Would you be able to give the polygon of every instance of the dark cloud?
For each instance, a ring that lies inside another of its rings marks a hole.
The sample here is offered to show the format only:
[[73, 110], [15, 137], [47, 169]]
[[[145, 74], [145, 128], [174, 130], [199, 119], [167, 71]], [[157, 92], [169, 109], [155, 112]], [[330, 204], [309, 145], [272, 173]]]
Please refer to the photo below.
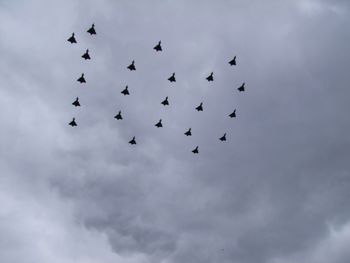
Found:
[[[52, 2], [34, 0], [27, 2], [0, 2], [0, 26], [2, 58], [0, 62], [1, 147], [0, 154], [0, 201], [4, 204], [0, 217], [0, 255], [5, 262], [162, 262], [263, 262], [270, 263], [309, 262], [345, 262], [348, 257], [349, 217], [347, 206], [350, 186], [348, 157], [350, 124], [346, 113], [350, 110], [348, 85], [349, 81], [349, 4], [345, 1], [237, 1], [203, 2], [138, 1], [127, 3], [111, 1], [74, 1]], [[92, 37], [85, 32], [94, 22], [98, 34]], [[76, 32], [77, 44], [72, 45], [66, 41], [72, 32]], [[80, 57], [88, 47], [92, 61], [83, 61]], [[161, 39], [163, 52], [156, 53], [152, 48]], [[83, 71], [88, 82], [82, 85], [76, 81]], [[227, 62], [237, 54], [237, 67], [230, 67]], [[72, 128], [66, 124], [75, 116], [79, 127]], [[123, 113], [124, 120], [118, 122], [113, 118], [120, 109]], [[135, 59], [136, 71], [132, 73], [125, 68]], [[74, 108], [71, 104], [78, 95], [82, 107]], [[131, 95], [123, 97], [120, 93], [127, 84]], [[166, 79], [175, 71], [177, 83], [171, 83]], [[236, 89], [246, 81], [246, 92], [240, 94]], [[133, 147], [126, 142], [136, 135], [137, 145]], [[164, 127], [157, 130], [154, 125], [161, 117]], [[203, 101], [204, 112], [198, 112], [193, 109]], [[188, 138], [182, 134], [190, 127], [194, 136]], [[214, 82], [208, 83], [205, 79], [213, 70]], [[197, 144], [201, 153], [197, 156], [190, 152]], [[169, 108], [159, 104], [169, 96]], [[227, 117], [237, 107], [237, 119]], [[228, 140], [225, 144], [218, 140], [225, 132]]]

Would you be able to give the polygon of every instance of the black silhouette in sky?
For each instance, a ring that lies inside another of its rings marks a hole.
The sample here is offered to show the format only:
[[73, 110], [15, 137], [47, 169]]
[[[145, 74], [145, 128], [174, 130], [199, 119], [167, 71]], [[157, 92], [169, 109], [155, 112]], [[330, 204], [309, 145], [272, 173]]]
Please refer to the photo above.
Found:
[[90, 28], [86, 31], [91, 34], [89, 35], [96, 35], [96, 30], [95, 32], [94, 24], [92, 24], [91, 28]]
[[191, 136], [192, 135], [191, 130], [191, 128], [189, 128], [189, 130], [184, 133], [186, 136]]
[[129, 141], [129, 143], [133, 145], [136, 144], [135, 136], [134, 138], [133, 136], [132, 140]]
[[209, 81], [213, 81], [213, 72], [211, 72], [211, 73], [207, 78], [206, 77], [207, 81], [211, 82]]
[[197, 147], [193, 150], [192, 151], [194, 154], [198, 154], [199, 153], [198, 146], [195, 146]]
[[158, 51], [162, 51], [161, 42], [160, 40], [158, 43], [153, 49], [157, 51], [158, 53]]
[[229, 63], [232, 67], [234, 65], [235, 67], [236, 63], [236, 56], [234, 56], [234, 58], [230, 61], [229, 62]]
[[134, 64], [134, 59], [131, 64], [127, 67], [130, 71], [136, 70], [136, 68]]
[[127, 85], [123, 91], [120, 92], [124, 95], [129, 95], [128, 87]]
[[175, 72], [174, 72], [171, 77], [170, 77], [167, 79], [171, 82], [176, 82], [175, 76]]
[[77, 96], [76, 100], [71, 104], [74, 105], [76, 107], [81, 106], [79, 102], [79, 98]]
[[203, 103], [201, 102], [199, 106], [196, 107], [196, 110], [199, 111], [203, 111]]
[[84, 77], [84, 73], [82, 73], [81, 77], [80, 77], [76, 80], [81, 83], [86, 83], [86, 81]]
[[245, 91], [245, 83], [243, 83], [238, 89], [239, 92], [241, 92]]
[[236, 108], [230, 115], [229, 113], [229, 117], [234, 118], [236, 117]]
[[90, 60], [91, 59], [89, 54], [89, 50], [87, 48], [86, 52], [82, 55], [82, 59], [83, 58], [86, 60]]
[[75, 119], [74, 117], [71, 122], [68, 124], [73, 127], [78, 125], [77, 124], [77, 122], [76, 124]]
[[154, 125], [158, 128], [164, 127], [162, 125], [162, 120], [160, 119], [158, 123], [157, 123]]
[[223, 136], [218, 139], [221, 141], [226, 141], [226, 134], [225, 132]]
[[160, 103], [165, 106], [168, 105], [169, 105], [168, 98], [168, 96]]
[[116, 118], [118, 120], [122, 120], [123, 118], [121, 114], [121, 111], [119, 111], [117, 115], [113, 117]]
[[76, 38], [75, 40], [75, 35], [73, 32], [71, 37], [66, 40], [72, 44], [75, 43], [77, 43]]

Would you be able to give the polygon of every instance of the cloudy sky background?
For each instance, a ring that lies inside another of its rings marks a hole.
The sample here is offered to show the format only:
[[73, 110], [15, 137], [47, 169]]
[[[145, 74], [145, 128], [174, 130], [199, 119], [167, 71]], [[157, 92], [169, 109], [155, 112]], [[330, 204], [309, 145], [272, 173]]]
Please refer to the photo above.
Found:
[[[28, 1], [0, 1], [0, 119], [2, 124], [0, 131], [0, 259], [6, 263], [81, 263], [114, 262], [138, 263], [165, 262], [302, 263], [348, 262], [350, 235], [350, 137], [349, 40], [350, 4], [344, 0], [163, 1], [55, 1], [32, 0]], [[96, 26], [97, 36], [92, 37], [85, 32], [93, 22]], [[93, 60], [85, 61], [80, 57], [88, 47]], [[157, 53], [151, 48], [162, 39], [163, 52]], [[73, 31], [79, 44], [72, 45], [66, 41]], [[77, 110], [71, 104], [78, 95], [83, 106]], [[231, 67], [226, 63], [236, 54], [238, 67]], [[82, 85], [75, 81], [84, 72], [88, 84]], [[125, 68], [134, 59], [137, 70], [132, 73]], [[125, 97], [119, 94], [127, 84], [132, 95]], [[66, 125], [74, 115], [79, 125], [75, 128]], [[112, 117], [121, 109], [125, 120], [117, 121]], [[193, 109], [203, 100], [204, 112], [198, 113]], [[246, 93], [238, 93], [237, 87], [246, 81]], [[159, 103], [168, 95], [170, 105], [167, 109]], [[156, 129], [153, 124], [163, 118], [164, 129]], [[176, 72], [177, 83], [166, 81], [172, 72]], [[214, 70], [214, 82], [208, 83], [204, 78]], [[138, 143], [135, 147], [126, 143], [135, 135]], [[237, 119], [231, 119], [227, 116], [237, 107]], [[192, 126], [193, 137], [187, 137], [182, 134]], [[217, 139], [226, 132], [228, 141], [224, 144]], [[200, 155], [193, 155], [190, 151], [199, 144]]]

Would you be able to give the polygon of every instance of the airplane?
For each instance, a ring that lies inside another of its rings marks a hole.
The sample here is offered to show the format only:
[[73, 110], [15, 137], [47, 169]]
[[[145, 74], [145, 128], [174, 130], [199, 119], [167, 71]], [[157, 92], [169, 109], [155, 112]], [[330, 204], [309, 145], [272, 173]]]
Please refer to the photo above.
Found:
[[153, 49], [157, 51], [158, 53], [158, 51], [162, 51], [161, 42], [160, 40], [158, 43]]
[[76, 38], [75, 40], [75, 35], [73, 32], [71, 37], [66, 40], [72, 44], [75, 43], [77, 43]]
[[82, 59], [83, 58], [86, 60], [90, 60], [91, 59], [89, 54], [89, 50], [87, 48], [86, 52], [82, 55]]
[[235, 67], [236, 63], [236, 56], [234, 56], [234, 58], [230, 61], [229, 62], [229, 63], [232, 67], [234, 65]]
[[174, 72], [171, 77], [170, 77], [167, 79], [171, 82], [176, 82], [175, 76], [175, 72]]
[[229, 117], [234, 118], [236, 117], [236, 108], [230, 115], [229, 113]]
[[129, 143], [133, 145], [136, 144], [135, 136], [134, 138], [133, 136], [132, 140], [129, 141]]
[[86, 31], [91, 34], [89, 35], [96, 35], [96, 30], [95, 32], [94, 24], [92, 24], [91, 28], [90, 28]]
[[80, 77], [76, 80], [81, 83], [86, 83], [86, 81], [84, 77], [84, 73], [82, 73], [81, 77]]
[[198, 154], [199, 153], [198, 148], [198, 146], [195, 146], [197, 147], [193, 150], [191, 151], [195, 154]]
[[158, 128], [164, 127], [162, 125], [162, 120], [160, 119], [158, 123], [157, 123], [154, 125]]
[[81, 106], [79, 102], [79, 98], [77, 96], [76, 100], [71, 104], [74, 105], [76, 107]]
[[168, 105], [169, 105], [168, 98], [167, 96], [164, 100], [164, 101], [161, 102], [161, 104], [165, 106]]
[[117, 112], [119, 113], [113, 118], [116, 118], [118, 120], [122, 120], [123, 118], [121, 114], [121, 111]]
[[245, 83], [243, 83], [238, 89], [239, 92], [245, 91]]
[[73, 127], [78, 125], [76, 123], [75, 121], [75, 118], [73, 118], [71, 122], [68, 124]]
[[225, 132], [223, 136], [218, 139], [221, 141], [226, 141], [226, 134]]
[[213, 72], [211, 72], [211, 74], [206, 78], [209, 82], [212, 81], [213, 81]]
[[191, 136], [192, 135], [191, 130], [191, 128], [189, 128], [189, 130], [184, 133], [186, 136]]
[[203, 106], [202, 108], [203, 103], [201, 101], [200, 105], [195, 108], [197, 111], [203, 111]]
[[134, 64], [134, 59], [131, 64], [127, 67], [130, 71], [136, 70], [136, 68]]
[[126, 86], [124, 90], [120, 92], [124, 95], [130, 95], [128, 90], [128, 86]]

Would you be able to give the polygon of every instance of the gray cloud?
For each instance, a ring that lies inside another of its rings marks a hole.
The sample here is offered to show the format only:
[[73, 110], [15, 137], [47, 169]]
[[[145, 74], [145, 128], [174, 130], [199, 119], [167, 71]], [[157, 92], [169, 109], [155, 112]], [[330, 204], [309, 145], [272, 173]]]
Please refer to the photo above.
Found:
[[[0, 199], [4, 205], [0, 215], [0, 254], [4, 262], [181, 262], [260, 262], [273, 263], [306, 262], [346, 262], [349, 233], [349, 213], [347, 207], [349, 196], [349, 121], [346, 114], [349, 110], [348, 74], [349, 62], [349, 4], [345, 1], [230, 1], [174, 2], [166, 1], [132, 2], [100, 1], [98, 5], [92, 1], [49, 1], [33, 0], [25, 2], [0, 2], [0, 26], [2, 58], [0, 62], [0, 116], [2, 123], [0, 161]], [[98, 35], [93, 38], [84, 32], [94, 22]], [[78, 45], [70, 45], [66, 40], [72, 32], [76, 33]], [[157, 54], [151, 48], [161, 39], [164, 52]], [[80, 57], [88, 47], [93, 60], [84, 62]], [[82, 104], [81, 109], [75, 109], [70, 104], [78, 95]], [[226, 63], [236, 54], [239, 66], [232, 68]], [[130, 72], [125, 68], [133, 59], [136, 63], [137, 72]], [[84, 71], [88, 84], [81, 85], [75, 81]], [[66, 125], [74, 115], [79, 127], [73, 129]], [[246, 82], [247, 92], [240, 94], [236, 89], [242, 82]], [[118, 122], [112, 117], [121, 109], [125, 120]], [[122, 97], [120, 92], [127, 84], [132, 96]], [[215, 82], [209, 84], [204, 78], [213, 70]], [[168, 95], [171, 107], [165, 108], [159, 103]], [[132, 148], [126, 141], [135, 135], [138, 145]], [[171, 84], [166, 80], [175, 71], [178, 82]], [[157, 129], [153, 126], [161, 117], [165, 128]], [[229, 142], [222, 143], [217, 140], [225, 131]], [[192, 139], [182, 135], [190, 126], [193, 132]], [[194, 109], [203, 100], [204, 112], [198, 113]], [[200, 154], [194, 157], [190, 151], [199, 144]], [[237, 119], [231, 120], [227, 115], [237, 108]]]

